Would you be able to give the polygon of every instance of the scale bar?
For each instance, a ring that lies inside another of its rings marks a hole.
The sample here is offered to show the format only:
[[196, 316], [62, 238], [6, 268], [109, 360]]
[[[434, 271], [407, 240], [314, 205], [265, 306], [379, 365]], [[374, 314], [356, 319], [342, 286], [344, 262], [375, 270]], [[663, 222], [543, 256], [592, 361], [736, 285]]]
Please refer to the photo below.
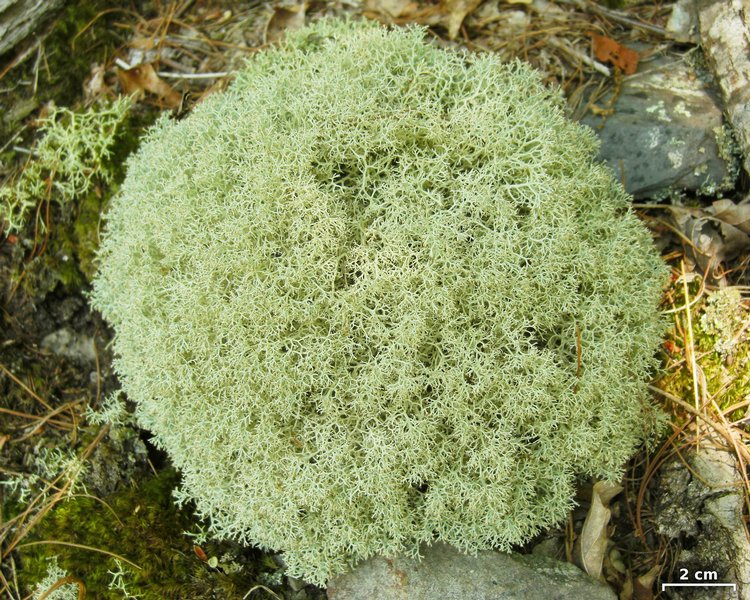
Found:
[[662, 583], [662, 591], [669, 587], [730, 587], [736, 592], [737, 584], [733, 583]]

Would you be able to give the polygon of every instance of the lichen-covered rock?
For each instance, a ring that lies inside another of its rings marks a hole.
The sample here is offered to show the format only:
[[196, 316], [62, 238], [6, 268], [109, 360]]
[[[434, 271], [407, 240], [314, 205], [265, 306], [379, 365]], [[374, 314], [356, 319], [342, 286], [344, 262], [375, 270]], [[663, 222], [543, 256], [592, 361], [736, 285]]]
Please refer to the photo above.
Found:
[[612, 115], [603, 118], [588, 114], [582, 121], [596, 130], [601, 140], [599, 156], [635, 197], [663, 197], [686, 190], [708, 195], [732, 189], [739, 172], [738, 148], [723, 120], [721, 103], [716, 92], [705, 77], [697, 77], [683, 60], [672, 57], [659, 60], [635, 75], [625, 78]]
[[737, 588], [694, 587], [674, 588], [668, 590], [667, 597], [676, 600], [729, 600], [750, 598], [750, 546], [743, 517], [744, 501], [742, 490], [742, 478], [735, 458], [731, 452], [721, 448], [721, 440], [711, 432], [706, 432], [704, 442], [698, 450], [688, 449], [661, 469], [660, 483], [655, 492], [655, 517], [660, 533], [675, 541], [675, 546], [679, 548], [673, 570], [675, 583], [685, 581], [701, 583], [692, 576], [697, 572], [707, 571], [714, 572], [715, 581], [735, 584]]
[[115, 329], [116, 367], [126, 393], [138, 404], [137, 416], [182, 471], [182, 498], [194, 499], [199, 512], [211, 519], [213, 533], [284, 552], [290, 574], [318, 583], [369, 556], [415, 552], [421, 543], [439, 539], [463, 549], [510, 548], [568, 514], [576, 474], [618, 479], [623, 464], [643, 438], [649, 415], [645, 382], [663, 326], [656, 307], [665, 271], [646, 230], [628, 210], [628, 197], [606, 168], [595, 163], [596, 139], [591, 131], [565, 119], [560, 94], [544, 87], [535, 71], [521, 64], [442, 50], [424, 43], [422, 29], [389, 30], [374, 24], [328, 21], [292, 34], [280, 48], [256, 55], [226, 93], [209, 97], [184, 121], [160, 120], [130, 162], [128, 175], [109, 215], [93, 299]]

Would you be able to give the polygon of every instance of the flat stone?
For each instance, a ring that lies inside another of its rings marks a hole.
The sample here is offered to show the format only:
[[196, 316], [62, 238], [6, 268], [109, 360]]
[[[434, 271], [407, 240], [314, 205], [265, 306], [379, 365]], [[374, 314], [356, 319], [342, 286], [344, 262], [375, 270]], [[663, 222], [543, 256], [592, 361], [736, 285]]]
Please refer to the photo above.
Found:
[[691, 191], [709, 195], [733, 188], [739, 169], [738, 158], [732, 154], [731, 136], [726, 133], [720, 101], [709, 80], [699, 77], [680, 57], [662, 58], [647, 65], [639, 72], [624, 79], [619, 97], [613, 107], [615, 112], [605, 118], [588, 113], [581, 121], [594, 129], [601, 141], [599, 158], [607, 164], [629, 192], [637, 198], [665, 196], [674, 191]]
[[40, 346], [58, 356], [64, 357], [83, 365], [95, 363], [96, 359], [96, 353], [93, 338], [77, 332], [67, 327], [64, 327], [44, 337]]
[[608, 586], [591, 578], [572, 564], [541, 556], [498, 553], [494, 551], [483, 551], [474, 556], [464, 554], [447, 544], [438, 543], [422, 549], [422, 560], [406, 557], [387, 558], [377, 557], [363, 562], [352, 571], [330, 581], [327, 592], [329, 600], [538, 600], [615, 600], [616, 596]]

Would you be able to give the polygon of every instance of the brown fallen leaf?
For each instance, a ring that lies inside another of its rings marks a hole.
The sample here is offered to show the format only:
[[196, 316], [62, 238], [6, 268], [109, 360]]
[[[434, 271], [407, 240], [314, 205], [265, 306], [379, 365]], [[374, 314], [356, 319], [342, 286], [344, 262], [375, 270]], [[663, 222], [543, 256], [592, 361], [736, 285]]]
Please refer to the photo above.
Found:
[[611, 513], [609, 506], [610, 501], [623, 490], [621, 485], [600, 481], [593, 486], [591, 502], [591, 506], [587, 515], [579, 538], [576, 543], [576, 558], [579, 566], [594, 578], [601, 579], [603, 563], [607, 549], [608, 541], [608, 529]]
[[396, 19], [400, 17], [415, 13], [419, 8], [417, 4], [411, 0], [365, 0], [364, 7], [366, 12], [372, 13], [376, 15], [381, 15], [390, 19]]
[[629, 576], [625, 581], [619, 594], [618, 600], [633, 600], [633, 587], [632, 576]]
[[137, 35], [130, 40], [128, 44], [131, 48], [140, 50], [145, 51], [154, 49], [156, 45], [155, 40], [151, 37], [145, 37]]
[[299, 29], [304, 26], [308, 4], [303, 2], [298, 4], [274, 7], [274, 11], [266, 25], [264, 32], [264, 43], [274, 43], [281, 39], [287, 31], [293, 31]]
[[88, 102], [102, 97], [107, 97], [112, 95], [112, 92], [105, 82], [105, 69], [104, 65], [98, 64], [93, 64], [89, 76], [84, 82], [84, 97]]
[[440, 11], [444, 16], [441, 24], [447, 28], [448, 32], [448, 37], [452, 40], [456, 38], [465, 18], [479, 6], [482, 0], [442, 0], [440, 4]]
[[675, 226], [689, 243], [688, 252], [705, 273], [710, 264], [715, 266], [719, 263], [730, 261], [742, 253], [750, 250], [750, 199], [746, 199], [739, 203], [735, 203], [727, 199], [716, 200], [710, 207], [693, 207], [669, 206], [672, 218]]
[[177, 108], [181, 102], [181, 95], [177, 92], [167, 83], [159, 78], [154, 68], [151, 64], [143, 64], [130, 69], [117, 69], [118, 77], [126, 94], [135, 94], [139, 96], [143, 96], [147, 92], [155, 95], [168, 106], [171, 108]]
[[712, 207], [708, 211], [713, 214], [713, 218], [733, 226], [739, 229], [745, 233], [750, 234], [750, 200], [747, 199], [737, 204], [728, 199], [721, 199], [712, 203]]
[[620, 69], [626, 74], [630, 75], [636, 72], [639, 60], [639, 56], [638, 52], [620, 44], [611, 38], [592, 33], [593, 48], [596, 59], [602, 62], [609, 62]]
[[645, 574], [634, 580], [634, 600], [653, 600], [653, 584], [661, 569], [661, 565], [655, 565]]
[[465, 18], [481, 4], [483, 0], [441, 0], [438, 5], [402, 0], [366, 0], [364, 16], [384, 22], [401, 24], [414, 23], [433, 26], [437, 25], [446, 28], [450, 39], [455, 39], [459, 32]]

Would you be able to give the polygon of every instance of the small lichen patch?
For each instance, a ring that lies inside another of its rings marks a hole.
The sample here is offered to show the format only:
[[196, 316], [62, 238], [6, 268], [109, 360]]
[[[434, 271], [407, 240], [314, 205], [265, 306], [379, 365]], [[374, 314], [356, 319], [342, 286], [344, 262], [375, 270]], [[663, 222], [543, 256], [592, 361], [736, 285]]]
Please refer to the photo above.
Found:
[[664, 100], [659, 100], [658, 103], [646, 108], [646, 112], [655, 114], [658, 119], [666, 123], [671, 123], [672, 120], [668, 114], [665, 102]]
[[744, 305], [740, 290], [735, 287], [730, 287], [716, 291], [710, 295], [705, 305], [701, 319], [701, 325], [706, 333], [715, 337], [714, 349], [724, 356], [728, 355], [740, 341], [740, 336], [743, 328], [748, 322], [748, 311]]
[[[118, 128], [130, 106], [129, 98], [121, 98], [114, 102], [92, 108], [84, 112], [76, 112], [63, 108], [54, 108], [40, 125], [41, 138], [34, 148], [32, 156], [14, 183], [0, 186], [0, 222], [8, 232], [16, 232], [23, 228], [30, 216], [35, 214], [39, 205], [44, 202], [53, 202], [62, 206], [88, 193], [96, 181], [107, 183], [112, 180], [113, 172], [107, 165], [107, 159], [111, 154]], [[44, 220], [39, 220], [39, 226], [44, 228]]]
[[45, 577], [35, 587], [32, 593], [33, 600], [38, 600], [43, 597], [47, 600], [78, 600], [80, 587], [75, 583], [68, 583], [63, 585], [59, 585], [56, 589], [53, 589], [58, 583], [61, 580], [69, 576], [68, 572], [59, 566], [57, 556], [52, 556], [47, 559], [47, 571]]

